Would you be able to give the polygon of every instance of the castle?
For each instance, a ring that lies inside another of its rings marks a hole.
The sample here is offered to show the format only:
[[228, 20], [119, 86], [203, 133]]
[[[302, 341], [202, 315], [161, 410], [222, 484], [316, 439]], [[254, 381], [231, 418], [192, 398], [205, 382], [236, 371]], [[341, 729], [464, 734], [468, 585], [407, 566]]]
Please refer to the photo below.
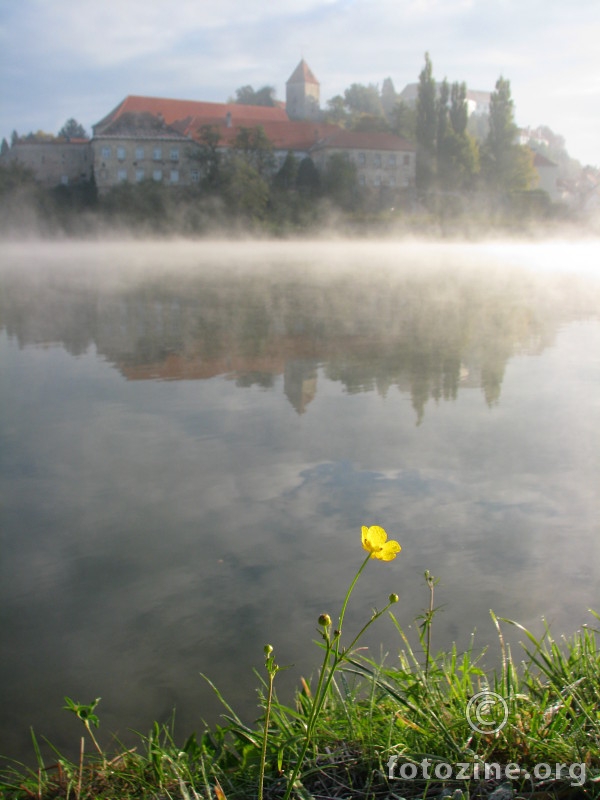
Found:
[[99, 192], [103, 193], [122, 182], [140, 183], [145, 180], [153, 180], [173, 187], [199, 184], [202, 176], [197, 156], [208, 127], [216, 135], [220, 152], [232, 150], [240, 129], [261, 127], [272, 145], [278, 169], [290, 152], [298, 159], [311, 158], [318, 170], [325, 169], [328, 159], [335, 153], [342, 153], [355, 165], [359, 185], [379, 190], [382, 186], [396, 192], [414, 186], [416, 159], [415, 146], [394, 134], [382, 132], [353, 132], [323, 121], [320, 105], [320, 84], [303, 58], [286, 83], [286, 103], [270, 107], [137, 96], [129, 95], [94, 126], [91, 140], [73, 140], [57, 139], [38, 141], [29, 138], [16, 141], [2, 156], [3, 163], [18, 162], [31, 169], [41, 185], [72, 184], [94, 178]]

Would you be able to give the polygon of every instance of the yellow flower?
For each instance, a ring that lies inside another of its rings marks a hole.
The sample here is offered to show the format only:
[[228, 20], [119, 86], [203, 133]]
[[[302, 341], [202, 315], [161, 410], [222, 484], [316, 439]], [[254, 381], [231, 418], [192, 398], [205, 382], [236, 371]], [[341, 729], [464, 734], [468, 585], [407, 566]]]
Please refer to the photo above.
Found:
[[393, 560], [401, 549], [400, 543], [393, 540], [387, 541], [387, 534], [385, 530], [379, 526], [372, 526], [368, 528], [362, 525], [362, 548], [371, 554], [371, 558], [374, 558], [385, 561], [389, 561]]

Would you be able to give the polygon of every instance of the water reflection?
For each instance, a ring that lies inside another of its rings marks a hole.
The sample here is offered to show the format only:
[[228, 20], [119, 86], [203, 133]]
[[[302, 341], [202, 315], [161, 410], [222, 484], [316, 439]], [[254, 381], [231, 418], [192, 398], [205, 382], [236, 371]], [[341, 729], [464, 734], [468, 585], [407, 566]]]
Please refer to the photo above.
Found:
[[[126, 740], [128, 725], [142, 730], [176, 706], [182, 737], [218, 710], [197, 673], [205, 672], [251, 717], [252, 666], [260, 664], [264, 641], [275, 643], [280, 661], [297, 665], [283, 676], [288, 686], [315, 668], [310, 646], [318, 613], [337, 610], [340, 596], [360, 560], [360, 524], [381, 523], [403, 544], [402, 556], [390, 565], [374, 564], [348, 609], [347, 625], [356, 625], [392, 591], [400, 592], [399, 616], [408, 623], [426, 602], [420, 579], [425, 568], [442, 577], [438, 595], [445, 606], [434, 633], [434, 646], [465, 645], [476, 626], [483, 642], [494, 640], [487, 609], [534, 626], [542, 614], [566, 632], [581, 622], [588, 607], [600, 607], [596, 578], [600, 562], [597, 488], [600, 482], [600, 337], [598, 280], [571, 272], [544, 274], [484, 256], [406, 253], [368, 259], [365, 249], [337, 264], [334, 252], [240, 267], [241, 247], [224, 263], [199, 247], [188, 261], [167, 247], [135, 268], [136, 251], [62, 251], [8, 253], [0, 272], [0, 487], [0, 620], [6, 645], [0, 667], [3, 691], [0, 751], [30, 757], [29, 724], [64, 748], [76, 750], [79, 731], [60, 709], [65, 693], [83, 701], [101, 695], [102, 734], [115, 730]], [[398, 642], [383, 624], [370, 644], [394, 652]]]
[[480, 387], [489, 406], [498, 402], [507, 361], [516, 353], [541, 353], [552, 341], [561, 323], [595, 313], [600, 305], [597, 284], [563, 276], [535, 278], [510, 266], [479, 265], [474, 269], [423, 266], [409, 262], [390, 267], [370, 264], [368, 269], [329, 276], [324, 263], [306, 277], [306, 264], [301, 271], [279, 264], [255, 273], [215, 272], [213, 265], [203, 265], [193, 274], [140, 275], [134, 283], [107, 286], [102, 271], [90, 272], [81, 264], [79, 274], [31, 274], [19, 268], [4, 275], [0, 311], [2, 325], [21, 345], [59, 341], [73, 356], [82, 354], [92, 345], [129, 380], [204, 380], [224, 375], [235, 380], [237, 386], [273, 389], [277, 377], [283, 376], [283, 391], [297, 413], [305, 413], [318, 392], [317, 368], [322, 365], [326, 379], [340, 383], [349, 394], [373, 390], [384, 396], [393, 387], [409, 394], [419, 422], [423, 419], [426, 402], [455, 399], [460, 388]]

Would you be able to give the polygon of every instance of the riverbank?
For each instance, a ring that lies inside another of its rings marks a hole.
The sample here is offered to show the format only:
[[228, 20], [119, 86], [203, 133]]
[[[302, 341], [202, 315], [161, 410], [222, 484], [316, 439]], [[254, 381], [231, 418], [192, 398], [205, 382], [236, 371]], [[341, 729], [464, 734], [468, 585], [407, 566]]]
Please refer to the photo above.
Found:
[[[390, 613], [402, 645], [397, 658], [381, 664], [348, 650], [329, 684], [318, 714], [313, 714], [323, 683], [302, 681], [292, 707], [268, 698], [275, 654], [267, 650], [265, 677], [260, 677], [258, 693], [262, 713], [253, 726], [246, 725], [223, 698], [223, 724], [191, 735], [183, 742], [175, 741], [171, 727], [155, 724], [149, 734], [140, 734], [137, 747], [125, 749], [116, 742], [102, 749], [94, 734], [102, 707], [67, 702], [66, 710], [81, 719], [80, 759], [71, 761], [54, 752], [52, 759], [42, 758], [38, 736], [33, 735], [32, 750], [38, 760], [36, 768], [4, 763], [1, 775], [0, 796], [4, 800], [31, 797], [47, 800], [58, 798], [214, 798], [232, 800], [257, 797], [263, 774], [262, 796], [310, 798], [487, 797], [597, 797], [600, 772], [600, 660], [595, 629], [586, 627], [567, 640], [555, 641], [549, 629], [541, 639], [522, 628], [522, 651], [513, 654], [504, 639], [504, 631], [516, 624], [494, 618], [502, 653], [500, 669], [487, 675], [481, 667], [482, 654], [473, 648], [461, 654], [454, 650], [427, 657], [427, 623], [415, 647]], [[334, 636], [320, 619], [322, 634]], [[293, 788], [288, 784], [298, 766]], [[308, 729], [311, 738], [304, 749]]]

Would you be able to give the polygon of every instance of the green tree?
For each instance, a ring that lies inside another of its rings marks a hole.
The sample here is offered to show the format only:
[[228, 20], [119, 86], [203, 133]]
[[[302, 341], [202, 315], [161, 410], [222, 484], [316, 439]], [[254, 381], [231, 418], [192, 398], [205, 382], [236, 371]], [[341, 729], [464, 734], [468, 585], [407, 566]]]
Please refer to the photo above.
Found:
[[325, 193], [341, 208], [349, 210], [355, 207], [357, 196], [357, 173], [355, 164], [351, 162], [345, 153], [334, 153], [328, 158], [323, 177], [323, 185]]
[[241, 126], [238, 131], [234, 140], [233, 147], [234, 153], [255, 169], [262, 178], [270, 177], [276, 167], [276, 160], [273, 151], [273, 146], [266, 135], [263, 127], [259, 126], [252, 128]]
[[411, 142], [416, 142], [416, 110], [403, 101], [399, 101], [395, 106], [392, 116], [392, 131], [397, 135]]
[[8, 153], [10, 149], [8, 142], [5, 137], [4, 139], [3, 137], [2, 142], [0, 148], [0, 156], [6, 156]]
[[344, 123], [347, 119], [348, 115], [345, 104], [345, 99], [341, 95], [337, 95], [327, 101], [327, 108], [325, 114], [325, 118], [328, 123], [339, 124]]
[[275, 106], [275, 87], [266, 85], [255, 91], [251, 85], [247, 85], [237, 89], [236, 94], [235, 103], [245, 105], [251, 105], [271, 107]]
[[392, 119], [397, 101], [397, 94], [392, 79], [388, 76], [383, 82], [381, 92], [381, 104], [384, 112], [389, 121]]
[[378, 88], [372, 84], [365, 86], [360, 84], [354, 83], [344, 92], [344, 100], [346, 106], [352, 114], [367, 114], [377, 116], [384, 116], [384, 113]]
[[426, 191], [430, 189], [433, 183], [435, 175], [436, 147], [436, 137], [438, 117], [436, 106], [436, 86], [433, 76], [432, 63], [428, 53], [425, 53], [425, 65], [419, 76], [417, 103], [416, 133], [417, 149], [416, 180], [418, 188], [422, 191]]
[[320, 193], [321, 183], [321, 179], [318, 171], [313, 161], [310, 157], [304, 157], [301, 161], [298, 168], [298, 172], [296, 180], [296, 185], [300, 193], [308, 197], [316, 197]]
[[489, 187], [496, 192], [508, 192], [530, 188], [533, 182], [534, 172], [531, 159], [525, 149], [516, 143], [517, 129], [514, 119], [514, 103], [511, 96], [510, 82], [500, 76], [490, 99], [489, 133], [484, 144], [482, 164], [484, 175]]
[[273, 180], [273, 185], [277, 188], [284, 190], [289, 190], [295, 188], [299, 167], [298, 161], [292, 152], [289, 150], [281, 167], [274, 177]]
[[457, 135], [462, 136], [466, 131], [468, 122], [467, 89], [466, 83], [462, 83], [454, 82], [451, 87], [450, 106], [449, 116], [451, 125], [453, 130]]
[[58, 137], [70, 139], [79, 138], [87, 138], [87, 134], [84, 127], [73, 118], [69, 118], [58, 133]]
[[204, 187], [208, 189], [215, 189], [219, 186], [220, 180], [221, 154], [219, 149], [220, 137], [220, 133], [217, 127], [210, 125], [204, 125], [200, 128], [199, 135], [199, 142], [200, 146], [195, 157], [198, 161], [202, 170]]
[[369, 114], [362, 114], [355, 117], [351, 126], [351, 130], [361, 132], [390, 132], [390, 126], [385, 117]]
[[468, 111], [466, 100], [466, 84], [454, 83], [450, 90], [445, 80], [441, 87], [438, 103], [437, 175], [439, 188], [447, 191], [454, 190], [461, 191], [470, 188], [479, 169], [479, 154], [476, 142], [467, 132]]
[[224, 168], [224, 196], [231, 211], [249, 219], [260, 219], [264, 217], [269, 199], [269, 187], [267, 182], [253, 165], [241, 155], [233, 153]]
[[436, 143], [436, 148], [439, 161], [439, 152], [448, 133], [449, 127], [449, 108], [450, 90], [446, 78], [440, 85], [439, 95], [436, 102], [437, 116]]

